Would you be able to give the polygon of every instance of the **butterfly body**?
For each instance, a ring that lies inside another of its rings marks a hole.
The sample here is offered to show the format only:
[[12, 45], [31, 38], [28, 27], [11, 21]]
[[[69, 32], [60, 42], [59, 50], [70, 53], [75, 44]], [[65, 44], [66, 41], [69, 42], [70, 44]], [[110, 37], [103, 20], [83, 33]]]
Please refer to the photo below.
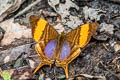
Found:
[[68, 34], [63, 33], [59, 34], [58, 33], [55, 29], [48, 24], [48, 22], [43, 19], [36, 16], [31, 16], [30, 18], [30, 22], [32, 26], [32, 33], [34, 40], [38, 43], [35, 46], [35, 48], [37, 52], [40, 57], [41, 61], [37, 68], [35, 69], [34, 73], [38, 71], [41, 67], [45, 65], [49, 65], [51, 67], [52, 64], [54, 64], [58, 67], [62, 67], [64, 69], [67, 79], [68, 77], [68, 64], [72, 61], [79, 55], [81, 51], [80, 48], [84, 47], [89, 41], [91, 37], [96, 30], [98, 25], [97, 23], [91, 23], [83, 25], [77, 28], [71, 32], [67, 33]]

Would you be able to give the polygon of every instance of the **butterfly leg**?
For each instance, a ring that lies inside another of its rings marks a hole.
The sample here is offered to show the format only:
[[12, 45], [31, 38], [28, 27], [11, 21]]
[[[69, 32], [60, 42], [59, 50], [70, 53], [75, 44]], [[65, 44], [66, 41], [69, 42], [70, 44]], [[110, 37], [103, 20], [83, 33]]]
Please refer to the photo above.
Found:
[[34, 70], [33, 74], [34, 74], [45, 64], [40, 63], [36, 69]]
[[65, 65], [61, 67], [63, 68], [65, 72], [66, 78], [68, 78], [68, 65]]

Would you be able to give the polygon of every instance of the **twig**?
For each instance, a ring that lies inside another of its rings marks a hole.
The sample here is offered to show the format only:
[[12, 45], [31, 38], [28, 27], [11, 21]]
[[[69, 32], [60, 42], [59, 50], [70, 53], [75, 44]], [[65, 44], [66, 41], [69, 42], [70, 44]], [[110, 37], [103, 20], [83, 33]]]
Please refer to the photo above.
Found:
[[118, 3], [120, 3], [120, 0], [110, 0], [110, 1]]
[[103, 43], [102, 44], [103, 46], [108, 52], [109, 50], [105, 44]]
[[34, 6], [40, 2], [42, 0], [36, 0], [35, 2], [31, 4], [27, 7], [21, 11], [16, 15], [13, 17], [15, 18], [23, 14], [30, 9], [31, 9], [32, 6]]

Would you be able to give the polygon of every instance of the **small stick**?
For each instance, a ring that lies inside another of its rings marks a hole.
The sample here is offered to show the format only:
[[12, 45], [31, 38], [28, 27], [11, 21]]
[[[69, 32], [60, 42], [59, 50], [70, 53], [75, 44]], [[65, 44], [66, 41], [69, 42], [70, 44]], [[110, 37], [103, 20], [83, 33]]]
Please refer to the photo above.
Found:
[[31, 9], [32, 6], [34, 6], [42, 0], [36, 0], [35, 2], [31, 4], [27, 7], [21, 11], [16, 15], [13, 17], [15, 18], [23, 14], [30, 9]]
[[118, 3], [120, 3], [120, 0], [110, 0], [110, 1]]

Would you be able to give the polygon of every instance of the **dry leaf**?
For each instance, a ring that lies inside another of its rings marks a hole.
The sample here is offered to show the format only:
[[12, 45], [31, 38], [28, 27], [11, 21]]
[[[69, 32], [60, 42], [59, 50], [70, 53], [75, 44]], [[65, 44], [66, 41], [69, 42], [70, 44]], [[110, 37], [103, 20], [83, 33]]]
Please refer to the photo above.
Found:
[[1, 41], [1, 45], [7, 45], [12, 44], [10, 43], [16, 40], [14, 39], [19, 39], [23, 37], [24, 38], [32, 38], [31, 33], [31, 29], [28, 29], [26, 26], [22, 25], [18, 24], [20, 23], [14, 23], [14, 19], [10, 19], [1, 23], [0, 24], [1, 27], [5, 32], [3, 39]]
[[16, 11], [25, 0], [0, 0], [0, 21], [2, 21], [6, 16], [15, 11]]
[[12, 48], [6, 50], [0, 51], [0, 55], [2, 56], [0, 59], [0, 64], [2, 64], [16, 60], [21, 54], [22, 53], [24, 52], [29, 54], [31, 49], [30, 48], [31, 44], [27, 44], [13, 48]]

